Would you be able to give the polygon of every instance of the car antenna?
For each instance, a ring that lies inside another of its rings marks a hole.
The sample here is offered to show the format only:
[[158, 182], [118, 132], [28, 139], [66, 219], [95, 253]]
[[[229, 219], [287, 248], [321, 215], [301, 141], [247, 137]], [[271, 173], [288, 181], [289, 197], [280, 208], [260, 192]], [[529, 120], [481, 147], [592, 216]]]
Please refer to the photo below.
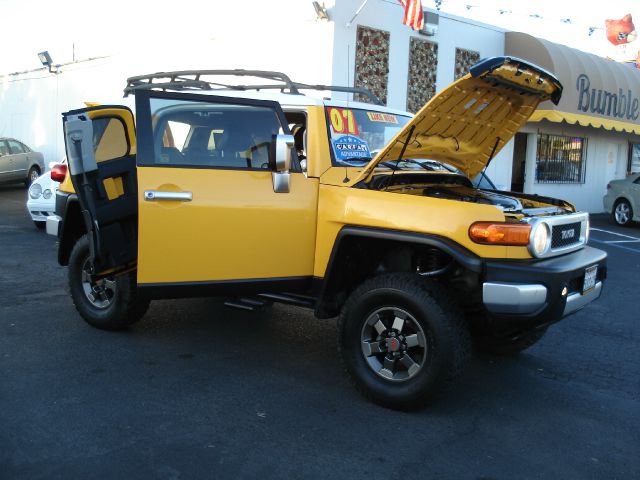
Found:
[[[349, 66], [350, 60], [350, 47], [347, 43], [347, 85], [349, 86], [351, 85], [350, 80], [350, 70]], [[348, 170], [346, 165], [345, 168], [345, 178], [343, 179], [343, 183], [348, 183], [350, 180], [348, 176]], [[347, 92], [346, 98], [347, 110], [349, 107], [349, 99], [351, 94]]]
[[493, 158], [499, 143], [501, 139], [500, 137], [496, 137], [496, 141], [494, 145], [488, 160], [485, 166], [482, 171], [484, 175], [489, 165]]
[[401, 150], [398, 158], [396, 161], [395, 167], [385, 188], [389, 187], [392, 181], [392, 178], [394, 175], [399, 163], [402, 159], [410, 140], [413, 133], [415, 129], [415, 124], [411, 126], [405, 141]]

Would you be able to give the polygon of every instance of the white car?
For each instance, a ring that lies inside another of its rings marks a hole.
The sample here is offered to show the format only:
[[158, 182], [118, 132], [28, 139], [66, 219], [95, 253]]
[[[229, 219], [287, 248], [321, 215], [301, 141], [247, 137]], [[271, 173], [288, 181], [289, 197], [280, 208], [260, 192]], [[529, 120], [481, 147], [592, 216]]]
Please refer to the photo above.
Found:
[[46, 225], [46, 220], [47, 216], [54, 215], [55, 209], [55, 204], [56, 192], [59, 186], [59, 182], [51, 180], [51, 171], [47, 171], [32, 183], [28, 190], [27, 205], [27, 209], [36, 227], [43, 230]]

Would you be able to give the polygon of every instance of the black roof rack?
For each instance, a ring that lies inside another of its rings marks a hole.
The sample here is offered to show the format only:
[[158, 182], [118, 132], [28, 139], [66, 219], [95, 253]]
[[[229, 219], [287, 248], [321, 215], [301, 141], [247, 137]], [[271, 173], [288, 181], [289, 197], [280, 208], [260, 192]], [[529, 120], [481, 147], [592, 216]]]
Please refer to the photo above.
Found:
[[[255, 90], [279, 90], [283, 93], [302, 95], [301, 90], [333, 91], [358, 94], [368, 97], [375, 105], [384, 105], [378, 97], [369, 90], [365, 88], [348, 87], [327, 85], [313, 85], [294, 82], [285, 74], [280, 72], [255, 70], [235, 69], [231, 70], [193, 70], [161, 72], [127, 78], [127, 85], [123, 92], [125, 97], [138, 90], [146, 90], [153, 89], [187, 91], [210, 90], [238, 90], [242, 91]], [[211, 76], [236, 76], [260, 78], [273, 81], [276, 83], [255, 85], [227, 84], [201, 78]]]

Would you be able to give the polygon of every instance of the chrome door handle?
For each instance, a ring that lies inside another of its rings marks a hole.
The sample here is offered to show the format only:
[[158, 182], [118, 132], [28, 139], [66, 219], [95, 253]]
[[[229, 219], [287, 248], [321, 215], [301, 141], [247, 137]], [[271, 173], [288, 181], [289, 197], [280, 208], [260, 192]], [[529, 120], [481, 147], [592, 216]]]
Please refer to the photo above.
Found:
[[164, 200], [187, 201], [192, 201], [192, 192], [170, 192], [164, 191], [146, 190], [144, 193], [144, 197], [146, 201]]

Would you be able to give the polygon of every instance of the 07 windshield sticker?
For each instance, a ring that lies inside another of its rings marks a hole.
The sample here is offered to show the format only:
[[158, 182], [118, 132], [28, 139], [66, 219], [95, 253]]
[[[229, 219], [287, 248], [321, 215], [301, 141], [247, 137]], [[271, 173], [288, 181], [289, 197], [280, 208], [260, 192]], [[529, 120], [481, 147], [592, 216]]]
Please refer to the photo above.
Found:
[[353, 135], [344, 135], [332, 140], [335, 154], [336, 160], [340, 161], [359, 160], [369, 160], [371, 156], [367, 142]]
[[332, 108], [328, 108], [328, 113], [333, 133], [338, 134], [359, 135], [360, 133], [353, 110], [348, 109], [331, 107]]

